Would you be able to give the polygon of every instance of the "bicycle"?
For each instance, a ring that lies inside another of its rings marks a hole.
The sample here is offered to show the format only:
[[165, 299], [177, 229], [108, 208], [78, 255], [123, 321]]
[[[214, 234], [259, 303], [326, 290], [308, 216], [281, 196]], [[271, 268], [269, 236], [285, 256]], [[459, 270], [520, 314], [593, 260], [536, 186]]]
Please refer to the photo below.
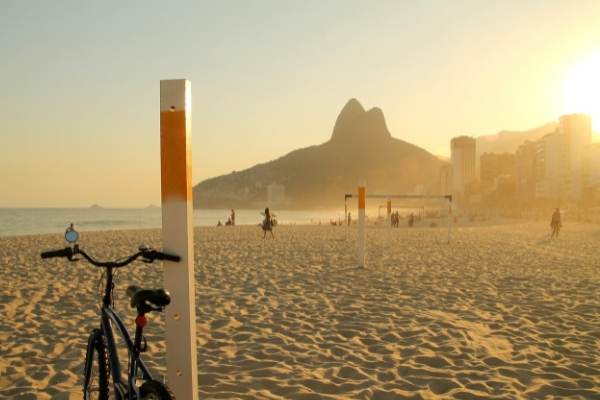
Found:
[[[143, 289], [137, 286], [129, 286], [126, 291], [130, 301], [130, 307], [136, 307], [135, 332], [133, 341], [124, 324], [114, 309], [113, 291], [114, 287], [114, 269], [124, 267], [141, 257], [142, 262], [151, 263], [156, 260], [180, 261], [180, 257], [163, 253], [141, 246], [138, 252], [121, 260], [111, 261], [98, 261], [81, 249], [77, 243], [79, 236], [71, 224], [64, 236], [70, 246], [63, 249], [41, 252], [41, 258], [63, 257], [72, 262], [78, 261], [75, 255], [80, 255], [91, 264], [105, 269], [106, 281], [100, 309], [100, 327], [92, 330], [88, 340], [84, 370], [84, 381], [83, 386], [84, 400], [96, 399], [101, 400], [171, 400], [176, 398], [166, 385], [154, 379], [141, 357], [141, 353], [147, 351], [147, 342], [143, 334], [143, 329], [147, 322], [145, 315], [150, 312], [161, 312], [170, 302], [170, 294], [162, 289]], [[120, 334], [128, 350], [128, 361], [127, 382], [123, 380], [113, 329], [114, 327]]]

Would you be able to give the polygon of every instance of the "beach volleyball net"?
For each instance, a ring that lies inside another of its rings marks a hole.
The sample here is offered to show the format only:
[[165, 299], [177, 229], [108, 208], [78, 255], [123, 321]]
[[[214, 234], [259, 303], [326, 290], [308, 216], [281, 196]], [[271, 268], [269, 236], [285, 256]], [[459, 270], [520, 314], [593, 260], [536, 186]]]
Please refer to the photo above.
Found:
[[[452, 195], [423, 195], [401, 194], [367, 194], [364, 187], [359, 187], [359, 194], [344, 194], [344, 205], [346, 224], [346, 240], [348, 240], [348, 232], [354, 224], [358, 229], [357, 251], [359, 265], [366, 266], [365, 256], [366, 252], [366, 225], [385, 226], [391, 234], [392, 229], [404, 226], [409, 228], [422, 227], [430, 228], [443, 227], [447, 228], [447, 243], [450, 243], [452, 227]], [[373, 211], [377, 209], [377, 217], [369, 217], [367, 210]], [[385, 216], [381, 215], [381, 201], [385, 201]], [[356, 210], [357, 219], [353, 219], [350, 214], [352, 209]], [[369, 206], [369, 198], [375, 205]], [[357, 204], [357, 209], [355, 209], [351, 203]]]

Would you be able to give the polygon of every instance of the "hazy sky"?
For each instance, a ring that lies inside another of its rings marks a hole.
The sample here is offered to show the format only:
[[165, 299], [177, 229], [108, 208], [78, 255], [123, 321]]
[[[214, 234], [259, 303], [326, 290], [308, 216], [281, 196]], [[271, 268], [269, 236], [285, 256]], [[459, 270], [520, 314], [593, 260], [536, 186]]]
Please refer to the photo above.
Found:
[[348, 99], [355, 96], [366, 107], [382, 107], [392, 135], [423, 147], [436, 154], [448, 154], [450, 137], [460, 134], [490, 134], [502, 129], [528, 129], [555, 119], [564, 111], [565, 80], [578, 62], [600, 52], [600, 1], [454, 1], [238, 1], [202, 2], [129, 1], [109, 2], [0, 0], [0, 207], [65, 206], [87, 206], [95, 202], [107, 206], [143, 206], [160, 201], [159, 134], [159, 79], [186, 78], [192, 80], [193, 106], [193, 182], [282, 156], [291, 150], [328, 141], [337, 114]]

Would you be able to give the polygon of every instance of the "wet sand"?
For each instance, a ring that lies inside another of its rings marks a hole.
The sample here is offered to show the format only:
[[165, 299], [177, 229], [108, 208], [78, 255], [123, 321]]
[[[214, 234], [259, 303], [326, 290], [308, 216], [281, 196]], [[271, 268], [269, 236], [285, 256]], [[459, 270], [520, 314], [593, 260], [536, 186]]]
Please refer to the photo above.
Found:
[[[354, 228], [346, 239], [346, 228], [326, 226], [277, 227], [275, 240], [264, 240], [258, 227], [198, 228], [195, 233], [197, 331], [200, 395], [202, 399], [414, 399], [600, 398], [600, 226], [567, 223], [559, 240], [549, 241], [547, 225], [530, 223], [456, 228], [451, 245], [446, 244], [446, 229], [434, 228], [388, 230], [379, 226], [368, 228], [368, 268], [356, 268]], [[61, 234], [0, 238], [0, 398], [35, 399], [80, 399], [84, 353], [88, 332], [97, 325], [98, 287], [99, 272], [86, 264], [38, 258], [40, 250], [65, 247]], [[133, 252], [141, 242], [160, 248], [159, 230], [82, 233], [81, 246], [101, 258], [116, 258]], [[125, 297], [125, 288], [133, 283], [159, 287], [163, 279], [160, 265], [137, 264], [117, 274], [116, 305], [130, 328], [134, 317]], [[160, 376], [164, 371], [163, 317], [151, 314], [147, 335], [153, 369]]]

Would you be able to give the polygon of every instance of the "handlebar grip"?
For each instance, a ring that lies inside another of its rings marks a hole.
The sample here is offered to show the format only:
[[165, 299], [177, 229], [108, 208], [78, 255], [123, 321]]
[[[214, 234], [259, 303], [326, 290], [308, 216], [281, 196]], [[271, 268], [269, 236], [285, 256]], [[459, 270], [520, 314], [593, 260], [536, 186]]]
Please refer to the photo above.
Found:
[[162, 259], [165, 260], [170, 261], [177, 262], [181, 261], [181, 257], [170, 254], [160, 253], [163, 257]]
[[73, 254], [73, 250], [69, 247], [66, 248], [58, 250], [54, 250], [43, 252], [41, 254], [41, 258], [43, 259], [57, 257], [69, 257]]
[[155, 251], [154, 253], [154, 257], [152, 258], [159, 260], [165, 260], [169, 261], [178, 262], [181, 260], [181, 257], [176, 255], [172, 255]]

